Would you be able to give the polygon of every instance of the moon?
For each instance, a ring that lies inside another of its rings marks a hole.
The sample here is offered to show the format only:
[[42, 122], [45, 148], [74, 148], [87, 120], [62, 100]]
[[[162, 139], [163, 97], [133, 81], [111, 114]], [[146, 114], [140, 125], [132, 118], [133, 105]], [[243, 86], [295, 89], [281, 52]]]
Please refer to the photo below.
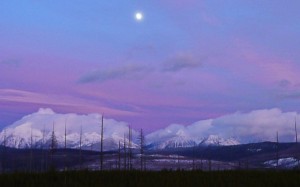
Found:
[[144, 16], [143, 17], [143, 13], [141, 12], [137, 12], [135, 15], [135, 19], [138, 21], [142, 21]]

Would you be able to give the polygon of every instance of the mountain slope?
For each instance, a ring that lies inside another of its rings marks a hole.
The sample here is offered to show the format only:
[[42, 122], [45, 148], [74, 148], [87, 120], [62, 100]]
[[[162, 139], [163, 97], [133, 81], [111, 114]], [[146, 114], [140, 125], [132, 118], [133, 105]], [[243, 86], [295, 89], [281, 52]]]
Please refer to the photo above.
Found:
[[[82, 128], [81, 142], [82, 148], [88, 149], [99, 150], [99, 144], [101, 136], [100, 134], [101, 130], [100, 126], [101, 122], [101, 115], [97, 114], [82, 115], [72, 114], [58, 114], [49, 109], [41, 109], [37, 112], [26, 116], [4, 129], [0, 134], [0, 141], [7, 146], [17, 148], [40, 147], [49, 147], [51, 143], [51, 138], [53, 131], [57, 141], [57, 147], [63, 147], [65, 138], [65, 124], [67, 129], [67, 148], [78, 148], [80, 145], [80, 133]], [[128, 127], [126, 123], [117, 121], [110, 119], [104, 119], [104, 150], [110, 150], [118, 148], [119, 140], [123, 145], [124, 139], [124, 134], [128, 136]], [[137, 136], [137, 132], [133, 131], [133, 136]], [[134, 142], [133, 147], [137, 146]], [[128, 141], [127, 137], [124, 141]]]
[[[98, 114], [79, 115], [77, 114], [59, 114], [50, 109], [41, 109], [35, 113], [26, 116], [7, 127], [0, 133], [0, 140], [3, 145], [16, 148], [29, 148], [27, 147], [44, 148], [49, 147], [51, 143], [51, 139], [53, 132], [57, 141], [57, 147], [64, 147], [65, 135], [65, 125], [67, 130], [67, 148], [77, 148], [81, 145], [83, 149], [96, 150], [100, 150], [101, 128], [100, 130], [102, 116]], [[191, 147], [201, 145], [201, 146], [218, 145], [236, 145], [240, 143], [232, 138], [224, 138], [217, 135], [205, 134], [206, 130], [212, 121], [207, 120], [187, 127], [180, 125], [171, 125], [163, 129], [161, 129], [147, 135], [146, 140], [147, 147], [151, 149], [167, 149]], [[126, 143], [128, 145], [128, 124], [124, 122], [104, 118], [104, 150], [113, 150], [117, 149], [120, 141], [122, 147], [124, 144], [124, 134]], [[133, 130], [132, 132], [133, 148], [138, 148], [139, 142], [138, 138], [139, 134], [138, 132]]]
[[172, 125], [168, 127], [167, 128], [156, 131], [146, 136], [146, 140], [147, 140], [149, 144], [148, 147], [151, 149], [162, 149], [181, 148], [197, 146], [222, 145], [224, 146], [231, 145], [235, 145], [239, 144], [239, 142], [233, 138], [224, 139], [216, 135], [212, 135], [202, 136], [195, 135], [184, 128], [183, 129], [181, 125]]

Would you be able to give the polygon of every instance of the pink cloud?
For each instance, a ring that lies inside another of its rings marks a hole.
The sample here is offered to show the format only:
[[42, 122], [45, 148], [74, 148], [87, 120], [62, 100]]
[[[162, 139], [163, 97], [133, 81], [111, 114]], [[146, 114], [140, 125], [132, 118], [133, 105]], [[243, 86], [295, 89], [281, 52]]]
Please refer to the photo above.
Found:
[[287, 81], [292, 85], [296, 85], [300, 83], [300, 79], [299, 74], [300, 68], [295, 61], [278, 55], [267, 50], [262, 49], [262, 47], [257, 44], [252, 43], [246, 40], [240, 39], [235, 39], [231, 41], [232, 45], [222, 50], [225, 50], [219, 54], [212, 57], [209, 63], [209, 67], [216, 67], [220, 69], [223, 73], [227, 73], [227, 77], [220, 75], [222, 79], [230, 78], [232, 81], [227, 83], [231, 84], [231, 82], [233, 87], [237, 87], [238, 80], [241, 83], [255, 85], [260, 86], [265, 89], [273, 89], [277, 85], [283, 80]]
[[275, 54], [259, 51], [255, 46], [243, 43], [239, 41], [238, 46], [240, 49], [239, 53], [239, 57], [247, 63], [246, 67], [247, 67], [255, 73], [251, 78], [258, 82], [263, 83], [267, 85], [271, 85], [278, 82], [282, 80], [287, 80], [295, 84], [299, 84], [300, 80], [299, 74], [300, 68], [295, 62], [289, 59], [283, 58]]
[[78, 112], [98, 112], [108, 114], [112, 116], [117, 116], [136, 115], [136, 113], [128, 111], [115, 109], [100, 103], [96, 104], [91, 102], [90, 103], [83, 99], [74, 97], [69, 95], [65, 95], [45, 94], [26, 91], [21, 90], [7, 89], [0, 89], [0, 102], [13, 103], [21, 103], [35, 105], [37, 106], [46, 105], [56, 106], [58, 108], [63, 108], [65, 107], [71, 110]]

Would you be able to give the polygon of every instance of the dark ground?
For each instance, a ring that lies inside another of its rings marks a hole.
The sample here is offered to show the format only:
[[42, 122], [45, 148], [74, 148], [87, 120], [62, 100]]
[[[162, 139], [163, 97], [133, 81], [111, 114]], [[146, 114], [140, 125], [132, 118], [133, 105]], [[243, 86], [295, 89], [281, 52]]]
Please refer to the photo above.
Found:
[[106, 171], [102, 172], [82, 171], [73, 171], [71, 172], [52, 172], [31, 174], [27, 173], [4, 174], [0, 175], [0, 181], [1, 187], [62, 187], [66, 186], [75, 187], [91, 187], [95, 186], [100, 187], [137, 187], [141, 186], [150, 187], [184, 187], [195, 186], [204, 187], [208, 186], [217, 187], [292, 187], [300, 187], [300, 171], [216, 171], [212, 172], [192, 171], [161, 171], [157, 172], [123, 171]]

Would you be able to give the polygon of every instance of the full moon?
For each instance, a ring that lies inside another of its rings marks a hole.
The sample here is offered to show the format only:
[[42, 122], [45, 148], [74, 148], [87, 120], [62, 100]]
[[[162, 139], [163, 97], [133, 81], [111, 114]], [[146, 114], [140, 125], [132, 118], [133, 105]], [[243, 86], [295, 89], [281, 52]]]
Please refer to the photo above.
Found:
[[135, 15], [135, 19], [138, 21], [141, 21], [143, 18], [143, 14], [141, 12], [137, 12]]

